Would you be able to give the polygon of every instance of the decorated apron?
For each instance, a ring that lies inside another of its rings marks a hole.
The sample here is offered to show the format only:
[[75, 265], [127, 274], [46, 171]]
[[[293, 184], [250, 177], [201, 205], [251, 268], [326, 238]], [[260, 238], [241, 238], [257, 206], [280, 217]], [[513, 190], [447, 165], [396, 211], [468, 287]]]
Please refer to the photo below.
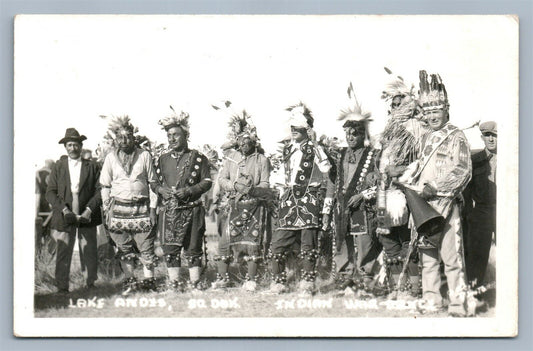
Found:
[[[283, 195], [280, 201], [279, 208], [279, 229], [285, 230], [319, 229], [320, 221], [319, 215], [321, 211], [321, 202], [319, 189], [314, 187], [309, 187], [310, 178], [312, 173], [314, 163], [315, 151], [312, 145], [307, 144], [302, 147], [302, 156], [299, 169], [296, 175], [296, 184], [288, 189]], [[288, 180], [290, 170], [288, 165], [290, 158], [290, 148], [284, 149], [284, 155], [286, 162], [286, 176]]]
[[266, 213], [265, 207], [260, 200], [245, 195], [242, 197], [237, 197], [230, 201], [229, 218], [229, 222], [228, 229], [229, 233], [230, 245], [240, 244], [259, 245], [262, 243], [262, 235], [265, 231]]

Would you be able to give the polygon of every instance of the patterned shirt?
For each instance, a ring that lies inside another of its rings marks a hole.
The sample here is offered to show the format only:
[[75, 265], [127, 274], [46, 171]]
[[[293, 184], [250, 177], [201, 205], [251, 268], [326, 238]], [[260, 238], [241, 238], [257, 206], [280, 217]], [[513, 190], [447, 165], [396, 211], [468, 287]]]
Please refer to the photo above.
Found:
[[428, 184], [438, 191], [438, 196], [429, 202], [435, 209], [445, 217], [448, 215], [453, 199], [460, 196], [470, 180], [472, 173], [472, 166], [470, 148], [463, 131], [447, 123], [444, 127], [436, 131], [431, 132], [426, 139], [422, 151], [422, 157], [418, 162], [418, 177], [416, 184], [422, 187], [426, 184]]

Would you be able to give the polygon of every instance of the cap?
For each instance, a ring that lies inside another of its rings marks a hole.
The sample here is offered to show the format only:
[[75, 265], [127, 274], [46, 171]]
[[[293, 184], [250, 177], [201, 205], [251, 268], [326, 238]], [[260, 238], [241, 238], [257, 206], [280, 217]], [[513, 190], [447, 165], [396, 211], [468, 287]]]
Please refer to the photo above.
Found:
[[490, 132], [496, 134], [497, 136], [497, 123], [493, 121], [486, 121], [488, 122], [481, 123], [479, 127], [480, 130], [482, 134]]

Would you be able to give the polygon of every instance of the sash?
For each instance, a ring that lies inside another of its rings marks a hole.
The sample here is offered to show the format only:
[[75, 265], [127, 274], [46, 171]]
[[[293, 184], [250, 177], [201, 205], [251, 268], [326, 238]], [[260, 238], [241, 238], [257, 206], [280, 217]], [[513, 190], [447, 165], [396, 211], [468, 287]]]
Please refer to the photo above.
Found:
[[106, 229], [117, 234], [126, 233], [143, 233], [150, 232], [152, 228], [149, 211], [149, 199], [133, 200], [124, 200], [112, 198], [106, 218], [104, 222]]
[[[176, 185], [177, 188], [194, 185], [200, 182], [200, 170], [202, 159], [199, 154], [198, 150], [191, 150], [189, 157], [186, 162], [180, 175], [178, 182]], [[187, 176], [184, 175], [187, 174]]]

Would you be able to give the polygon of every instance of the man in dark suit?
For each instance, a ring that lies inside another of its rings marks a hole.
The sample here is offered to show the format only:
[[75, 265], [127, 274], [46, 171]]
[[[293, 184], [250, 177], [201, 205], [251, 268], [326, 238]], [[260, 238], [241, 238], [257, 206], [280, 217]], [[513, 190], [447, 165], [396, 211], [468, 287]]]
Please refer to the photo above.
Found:
[[60, 293], [68, 293], [69, 285], [69, 275], [73, 249], [77, 232], [79, 244], [79, 250], [82, 270], [87, 269], [87, 287], [92, 288], [97, 277], [97, 249], [96, 226], [101, 224], [101, 197], [99, 179], [101, 171], [95, 162], [81, 159], [82, 143], [86, 138], [73, 128], [67, 128], [65, 137], [60, 140], [58, 144], [64, 144], [68, 156], [62, 156], [52, 168], [46, 193], [46, 199], [51, 204], [53, 212], [51, 223], [52, 236], [57, 243], [56, 258], [55, 283]]
[[472, 163], [473, 167], [472, 178], [464, 193], [467, 228], [465, 239], [465, 256], [467, 275], [468, 280], [473, 287], [478, 287], [486, 283], [484, 280], [489, 258], [493, 236], [496, 229], [496, 177], [497, 143], [497, 122], [489, 121], [480, 125], [481, 137], [485, 145], [485, 149], [472, 151]]

